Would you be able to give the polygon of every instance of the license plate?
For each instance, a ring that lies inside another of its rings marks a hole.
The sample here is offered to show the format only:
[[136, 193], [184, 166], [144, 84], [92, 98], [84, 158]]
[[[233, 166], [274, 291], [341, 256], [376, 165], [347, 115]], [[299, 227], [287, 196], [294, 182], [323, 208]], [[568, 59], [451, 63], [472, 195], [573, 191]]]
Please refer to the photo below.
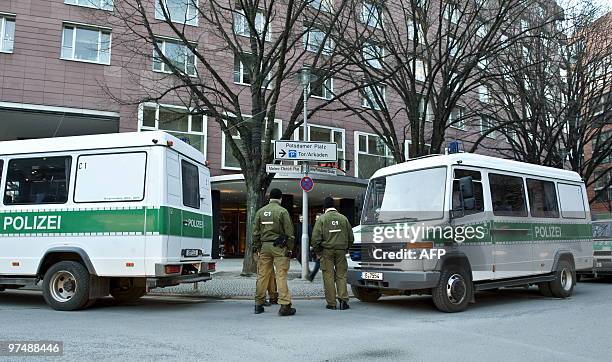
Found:
[[377, 272], [362, 272], [361, 275], [362, 279], [369, 280], [377, 280], [382, 281], [383, 279], [383, 273]]
[[200, 249], [183, 249], [182, 252], [183, 256], [186, 257], [198, 257], [200, 254]]

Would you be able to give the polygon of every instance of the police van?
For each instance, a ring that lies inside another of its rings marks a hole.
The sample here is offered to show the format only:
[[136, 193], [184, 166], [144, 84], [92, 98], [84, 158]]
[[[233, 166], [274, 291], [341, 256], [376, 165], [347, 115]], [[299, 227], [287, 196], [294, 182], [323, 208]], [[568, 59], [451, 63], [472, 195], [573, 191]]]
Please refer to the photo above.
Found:
[[592, 270], [581, 271], [578, 275], [578, 277], [592, 277], [596, 278], [601, 277], [608, 277], [612, 276], [612, 219], [605, 219], [603, 220], [597, 220], [593, 221], [594, 256], [594, 264]]
[[427, 156], [378, 170], [371, 178], [366, 192], [360, 225], [356, 229], [356, 243], [350, 251], [348, 279], [356, 298], [372, 303], [383, 295], [431, 294], [435, 305], [440, 311], [451, 312], [463, 311], [474, 300], [474, 292], [510, 286], [537, 285], [544, 295], [565, 298], [572, 294], [576, 281], [576, 272], [593, 268], [593, 244], [590, 212], [585, 186], [578, 173], [469, 153]]
[[40, 285], [46, 302], [56, 310], [75, 310], [89, 306], [98, 298], [110, 295], [122, 302], [136, 300], [145, 294], [148, 289], [209, 280], [215, 268], [211, 258], [212, 238], [212, 210], [209, 172], [202, 154], [194, 148], [169, 134], [161, 132], [141, 132], [0, 142], [0, 287], [0, 291]]

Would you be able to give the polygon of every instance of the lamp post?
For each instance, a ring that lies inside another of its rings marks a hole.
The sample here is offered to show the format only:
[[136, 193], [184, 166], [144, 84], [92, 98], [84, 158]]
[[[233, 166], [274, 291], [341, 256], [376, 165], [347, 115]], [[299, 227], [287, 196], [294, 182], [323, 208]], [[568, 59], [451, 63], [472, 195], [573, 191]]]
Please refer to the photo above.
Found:
[[[302, 223], [301, 252], [302, 279], [307, 279], [310, 272], [309, 267], [309, 237], [308, 232], [309, 220], [308, 193], [303, 190], [302, 193], [302, 214], [303, 218]], [[310, 79], [310, 73], [308, 68], [304, 67], [301, 72], [301, 81], [303, 88], [303, 141], [309, 141], [307, 105]], [[304, 176], [307, 176], [309, 171], [309, 166], [306, 160], [303, 164], [303, 170]]]

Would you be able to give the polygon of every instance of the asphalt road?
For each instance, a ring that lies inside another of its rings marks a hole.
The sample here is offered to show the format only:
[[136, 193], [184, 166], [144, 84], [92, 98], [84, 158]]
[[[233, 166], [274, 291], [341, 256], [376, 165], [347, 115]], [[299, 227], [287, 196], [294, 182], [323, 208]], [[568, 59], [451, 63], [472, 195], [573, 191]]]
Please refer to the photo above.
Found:
[[332, 311], [324, 309], [324, 300], [295, 300], [298, 313], [295, 317], [278, 317], [276, 306], [259, 315], [252, 314], [252, 301], [226, 300], [178, 297], [147, 297], [135, 304], [119, 306], [111, 299], [101, 300], [90, 309], [78, 312], [56, 312], [46, 306], [39, 292], [0, 292], [0, 340], [56, 340], [64, 342], [64, 360], [197, 360], [201, 361], [236, 360], [305, 360], [309, 361], [402, 360], [497, 360], [612, 360], [612, 344], [610, 331], [612, 324], [612, 281], [594, 281], [578, 284], [572, 299], [560, 300], [540, 296], [536, 289], [508, 289], [477, 294], [476, 303], [463, 313], [446, 314], [436, 311], [429, 297], [396, 297], [384, 299], [373, 305], [351, 300], [351, 309], [347, 311]]

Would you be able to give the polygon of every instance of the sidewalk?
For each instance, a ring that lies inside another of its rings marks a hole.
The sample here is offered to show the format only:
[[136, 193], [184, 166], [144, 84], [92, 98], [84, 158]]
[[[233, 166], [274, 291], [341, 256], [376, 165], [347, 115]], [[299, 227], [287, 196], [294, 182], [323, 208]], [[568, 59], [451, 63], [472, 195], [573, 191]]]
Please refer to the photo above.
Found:
[[[172, 287], [153, 289], [148, 295], [176, 295], [206, 297], [241, 299], [249, 299], [253, 298], [255, 291], [256, 279], [256, 275], [249, 277], [244, 277], [240, 275], [242, 268], [243, 259], [225, 259], [221, 260], [217, 260], [216, 271], [212, 276], [212, 280], [205, 282], [194, 284], [183, 284]], [[320, 270], [312, 283], [301, 279], [301, 265], [294, 259], [292, 259], [288, 276], [288, 284], [292, 297], [301, 299], [316, 298], [320, 298], [324, 297], [321, 273]]]

